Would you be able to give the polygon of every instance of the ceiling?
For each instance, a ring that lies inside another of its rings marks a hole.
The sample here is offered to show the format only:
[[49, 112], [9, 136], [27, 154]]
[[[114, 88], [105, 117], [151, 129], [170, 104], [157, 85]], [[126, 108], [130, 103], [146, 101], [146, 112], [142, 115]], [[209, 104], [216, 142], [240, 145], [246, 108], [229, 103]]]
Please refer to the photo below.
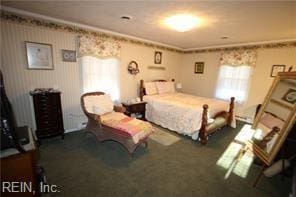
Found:
[[[224, 1], [220, 2], [202, 1], [196, 2], [178, 1], [174, 2], [168, 1], [126, 1], [128, 2], [116, 1], [50, 1], [2, 1], [1, 4], [5, 6], [65, 20], [95, 27], [145, 39], [184, 49], [188, 49], [237, 44], [296, 39], [296, 2], [286, 1], [271, 2], [265, 1], [256, 2], [254, 1]], [[161, 23], [165, 17], [178, 13], [190, 13], [202, 18], [203, 25], [190, 31], [181, 33], [170, 29]], [[120, 17], [124, 15], [132, 16], [132, 20], [124, 21]], [[229, 36], [229, 39], [221, 39], [222, 36]]]

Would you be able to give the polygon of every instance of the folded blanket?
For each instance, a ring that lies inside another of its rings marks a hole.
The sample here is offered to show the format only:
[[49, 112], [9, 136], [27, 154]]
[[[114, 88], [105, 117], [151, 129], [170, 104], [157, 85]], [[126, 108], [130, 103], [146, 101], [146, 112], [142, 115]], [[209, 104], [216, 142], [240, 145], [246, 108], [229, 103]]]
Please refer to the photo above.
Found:
[[139, 140], [148, 136], [154, 131], [154, 129], [150, 123], [123, 115], [124, 114], [118, 114], [117, 112], [113, 112], [103, 117], [102, 118], [102, 124], [117, 129], [121, 134], [132, 137], [135, 142], [139, 141]]

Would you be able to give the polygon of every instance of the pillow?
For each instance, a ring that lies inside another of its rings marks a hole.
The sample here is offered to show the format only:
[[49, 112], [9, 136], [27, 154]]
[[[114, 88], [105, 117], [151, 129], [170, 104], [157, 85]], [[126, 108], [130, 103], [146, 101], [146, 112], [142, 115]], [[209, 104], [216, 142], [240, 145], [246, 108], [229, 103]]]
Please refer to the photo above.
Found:
[[113, 103], [110, 96], [105, 94], [106, 95], [101, 95], [89, 96], [85, 97], [84, 101], [86, 110], [87, 112], [100, 115], [113, 111]]
[[157, 90], [159, 94], [170, 93], [174, 93], [175, 91], [175, 89], [174, 82], [156, 82], [156, 84]]
[[283, 126], [285, 122], [279, 118], [277, 117], [276, 117], [270, 113], [265, 113], [263, 117], [261, 118], [260, 123], [266, 126], [271, 129], [276, 126], [277, 127], [281, 129]]
[[145, 82], [144, 87], [145, 85], [145, 89], [146, 95], [153, 95], [158, 93], [156, 87], [155, 82]]

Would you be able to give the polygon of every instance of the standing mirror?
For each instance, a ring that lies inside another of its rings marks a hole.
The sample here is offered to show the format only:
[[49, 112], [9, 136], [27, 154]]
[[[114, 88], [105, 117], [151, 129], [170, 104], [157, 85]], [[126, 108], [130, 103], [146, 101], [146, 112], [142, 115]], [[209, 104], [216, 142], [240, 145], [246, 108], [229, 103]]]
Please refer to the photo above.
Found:
[[258, 158], [263, 161], [266, 166], [270, 165], [283, 144], [289, 132], [295, 123], [296, 111], [296, 72], [283, 72], [278, 74], [273, 83], [256, 117], [252, 127], [255, 131], [252, 141], [252, 145], [253, 151]]

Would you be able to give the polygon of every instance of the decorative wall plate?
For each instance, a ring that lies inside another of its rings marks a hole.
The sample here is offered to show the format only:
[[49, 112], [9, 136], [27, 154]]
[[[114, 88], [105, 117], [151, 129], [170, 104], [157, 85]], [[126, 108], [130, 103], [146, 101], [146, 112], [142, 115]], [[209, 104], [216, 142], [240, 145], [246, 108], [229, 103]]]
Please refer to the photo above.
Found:
[[131, 61], [129, 64], [127, 69], [130, 74], [135, 75], [139, 73], [140, 72], [138, 66], [137, 62], [135, 61]]
[[76, 51], [74, 50], [62, 50], [62, 60], [65, 62], [76, 62]]

